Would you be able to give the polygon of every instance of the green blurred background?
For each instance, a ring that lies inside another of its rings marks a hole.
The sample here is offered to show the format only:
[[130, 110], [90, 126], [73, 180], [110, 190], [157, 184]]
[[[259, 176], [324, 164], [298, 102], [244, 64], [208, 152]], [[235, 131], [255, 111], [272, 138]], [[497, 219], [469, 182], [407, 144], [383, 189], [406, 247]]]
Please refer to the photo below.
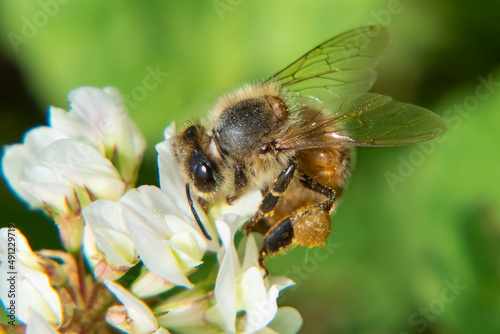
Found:
[[[324, 251], [298, 248], [268, 261], [270, 272], [292, 277], [298, 285], [282, 295], [281, 304], [295, 306], [304, 317], [303, 333], [500, 333], [500, 184], [499, 180], [500, 84], [500, 2], [493, 0], [465, 1], [397, 0], [314, 1], [264, 0], [177, 1], [59, 0], [22, 1], [2, 0], [0, 4], [0, 82], [1, 144], [19, 142], [27, 128], [46, 123], [46, 107], [52, 105], [67, 108], [66, 94], [72, 89], [84, 85], [118, 87], [127, 97], [130, 114], [147, 138], [148, 149], [140, 178], [141, 184], [157, 184], [155, 143], [161, 141], [163, 128], [173, 120], [180, 124], [194, 117], [203, 117], [218, 95], [242, 84], [266, 78], [295, 59], [313, 46], [342, 31], [368, 23], [388, 24], [393, 33], [393, 48], [379, 68], [380, 75], [374, 91], [426, 107], [448, 118], [451, 127], [444, 137], [429, 144], [401, 148], [359, 149], [354, 175], [333, 219], [333, 232]], [[34, 249], [59, 247], [55, 227], [42, 214], [29, 211], [1, 184], [1, 226], [13, 222], [27, 235]], [[161, 72], [153, 89], [144, 89], [144, 81], [151, 71]]]

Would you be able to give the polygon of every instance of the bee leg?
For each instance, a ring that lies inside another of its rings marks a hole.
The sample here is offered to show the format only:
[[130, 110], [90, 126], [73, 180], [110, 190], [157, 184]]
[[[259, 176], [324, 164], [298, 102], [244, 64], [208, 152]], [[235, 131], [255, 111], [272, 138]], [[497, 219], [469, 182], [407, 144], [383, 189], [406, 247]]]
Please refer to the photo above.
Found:
[[263, 268], [264, 259], [266, 256], [278, 253], [287, 247], [293, 245], [298, 245], [312, 247], [318, 246], [323, 248], [331, 230], [331, 221], [330, 212], [335, 201], [336, 196], [335, 191], [304, 175], [301, 179], [301, 183], [307, 188], [325, 196], [326, 200], [306, 207], [297, 211], [274, 225], [265, 235], [263, 245], [260, 252], [259, 262]]
[[290, 183], [292, 179], [297, 166], [293, 161], [288, 167], [284, 169], [276, 179], [272, 185], [271, 190], [266, 194], [261, 202], [258, 210], [245, 226], [244, 231], [248, 234], [252, 229], [255, 224], [262, 218], [273, 211], [277, 204], [280, 196], [287, 188]]
[[326, 197], [326, 200], [320, 204], [324, 204], [328, 211], [330, 211], [336, 199], [336, 194], [335, 190], [316, 181], [306, 175], [302, 174], [300, 177], [300, 182], [304, 187], [322, 195]]
[[243, 171], [243, 167], [239, 165], [235, 165], [234, 168], [235, 173], [234, 176], [235, 191], [233, 195], [231, 196], [227, 196], [226, 199], [226, 203], [230, 205], [242, 195], [247, 185], [247, 179]]

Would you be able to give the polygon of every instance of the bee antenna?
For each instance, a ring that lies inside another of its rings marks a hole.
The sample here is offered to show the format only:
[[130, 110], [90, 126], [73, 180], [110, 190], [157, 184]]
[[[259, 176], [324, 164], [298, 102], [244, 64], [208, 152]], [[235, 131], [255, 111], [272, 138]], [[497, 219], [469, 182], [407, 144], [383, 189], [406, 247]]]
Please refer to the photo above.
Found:
[[211, 236], [208, 234], [199, 217], [194, 207], [193, 201], [191, 195], [189, 185], [190, 184], [186, 183], [186, 194], [189, 206], [196, 221], [205, 237], [209, 240], [212, 240]]

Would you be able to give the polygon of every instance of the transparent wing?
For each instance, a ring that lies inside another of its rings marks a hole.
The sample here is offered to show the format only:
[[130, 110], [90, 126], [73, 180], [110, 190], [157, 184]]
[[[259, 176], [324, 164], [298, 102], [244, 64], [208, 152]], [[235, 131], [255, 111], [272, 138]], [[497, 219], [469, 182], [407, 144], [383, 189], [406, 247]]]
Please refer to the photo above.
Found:
[[303, 121], [292, 125], [276, 145], [277, 151], [295, 150], [333, 146], [390, 146], [414, 144], [432, 139], [446, 131], [447, 125], [444, 119], [428, 110], [417, 106], [396, 101], [386, 96], [375, 94], [363, 94], [346, 102], [337, 114], [333, 115], [311, 108], [303, 108], [300, 112], [304, 113]]
[[[311, 50], [290, 65], [267, 80], [273, 80], [286, 87], [288, 91], [300, 96], [310, 97], [330, 106], [335, 103], [341, 102], [343, 96], [367, 92], [374, 84], [376, 77], [375, 67], [387, 50], [389, 45], [389, 32], [384, 26], [371, 25], [357, 28], [334, 37]], [[336, 101], [327, 101], [332, 99]]]

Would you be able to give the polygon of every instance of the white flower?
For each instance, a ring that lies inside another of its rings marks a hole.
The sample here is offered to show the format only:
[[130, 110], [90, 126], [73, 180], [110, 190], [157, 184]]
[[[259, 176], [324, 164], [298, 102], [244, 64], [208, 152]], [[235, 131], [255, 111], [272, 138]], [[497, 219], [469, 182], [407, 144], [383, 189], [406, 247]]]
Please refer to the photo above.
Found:
[[2, 166], [5, 178], [13, 191], [33, 208], [42, 208], [48, 206], [60, 213], [73, 212], [96, 198], [118, 199], [133, 182], [142, 157], [145, 146], [144, 139], [125, 112], [124, 104], [116, 90], [112, 88], [99, 89], [91, 87], [82, 87], [69, 93], [69, 102], [72, 107], [68, 112], [53, 106], [50, 110], [49, 121], [51, 127], [43, 126], [37, 127], [27, 132], [22, 143], [6, 146], [2, 162]]
[[121, 200], [126, 208], [125, 219], [137, 252], [148, 269], [171, 283], [188, 287], [193, 287], [185, 275], [199, 265], [207, 247], [206, 238], [198, 231], [176, 214], [175, 205], [169, 193], [152, 186], [143, 186], [137, 189], [129, 191]]
[[[252, 234], [246, 239], [244, 258], [241, 265], [234, 245], [234, 235], [241, 225], [241, 219], [236, 215], [226, 215], [215, 221], [223, 246], [223, 250], [219, 255], [220, 266], [215, 285], [215, 294], [216, 306], [222, 317], [223, 326], [229, 333], [234, 333], [242, 326], [242, 333], [254, 333], [266, 327], [274, 318], [278, 309], [276, 302], [280, 290], [293, 285], [293, 281], [284, 277], [273, 277], [263, 278], [264, 274], [258, 264], [258, 250]], [[237, 314], [242, 311], [246, 312], [243, 319], [238, 319]]]
[[[242, 236], [237, 254], [234, 243], [235, 234], [247, 218], [253, 215], [263, 197], [258, 189], [250, 190], [230, 207], [223, 201], [211, 204], [207, 215], [200, 205], [196, 189], [191, 189], [192, 205], [187, 200], [187, 185], [181, 169], [173, 154], [172, 137], [175, 133], [174, 123], [164, 131], [165, 141], [156, 145], [161, 188], [146, 185], [132, 190], [144, 148], [144, 139], [126, 114], [123, 101], [115, 89], [83, 87], [69, 93], [70, 111], [50, 108], [50, 126], [37, 127], [27, 133], [22, 144], [11, 145], [5, 149], [2, 162], [4, 176], [15, 193], [32, 207], [42, 209], [54, 219], [59, 228], [64, 245], [71, 254], [48, 250], [33, 253], [22, 233], [12, 228], [0, 230], [0, 280], [8, 283], [12, 274], [17, 285], [16, 314], [18, 320], [26, 324], [26, 333], [53, 333], [83, 330], [103, 331], [108, 324], [126, 333], [169, 334], [167, 328], [178, 333], [259, 333], [263, 334], [296, 333], [302, 324], [300, 316], [294, 308], [278, 308], [276, 302], [280, 291], [292, 285], [292, 281], [284, 277], [266, 276], [258, 262], [259, 252], [253, 235]], [[129, 287], [131, 292], [111, 280], [118, 279], [140, 261], [144, 262], [140, 274]], [[0, 289], [0, 298], [8, 312], [11, 298], [8, 289]], [[209, 265], [195, 273], [204, 260], [207, 251], [216, 252], [219, 267], [210, 254], [206, 255]], [[83, 254], [95, 276], [88, 275], [81, 253], [82, 231], [84, 244]], [[9, 253], [10, 237], [16, 244], [15, 256]], [[108, 307], [114, 296], [123, 304]], [[176, 286], [189, 287], [163, 293]], [[149, 300], [155, 313], [141, 299]], [[15, 270], [9, 262], [12, 256]]]
[[165, 334], [169, 333], [166, 329], [159, 327], [156, 318], [147, 305], [118, 284], [111, 281], [105, 281], [104, 283], [108, 288], [123, 305], [111, 307], [106, 314], [106, 321], [110, 324], [126, 333], [137, 334], [148, 334], [152, 333], [157, 334]]
[[[0, 265], [0, 278], [3, 284], [9, 285], [9, 288], [4, 288], [0, 289], [0, 298], [4, 306], [8, 311], [12, 301], [14, 300], [17, 319], [24, 323], [28, 323], [30, 318], [30, 312], [35, 312], [45, 320], [50, 325], [56, 327], [61, 324], [63, 316], [63, 310], [60, 298], [58, 294], [51, 284], [42, 264], [43, 260], [32, 251], [25, 237], [16, 229], [1, 228], [0, 233], [0, 254], [2, 261]], [[9, 253], [12, 253], [12, 243], [16, 246], [13, 260], [10, 263]], [[10, 284], [15, 284], [15, 288], [10, 288]], [[9, 294], [9, 290], [15, 295]]]
[[[202, 235], [188, 204], [185, 191], [185, 184], [173, 154], [170, 139], [157, 145], [162, 190], [152, 186], [143, 186], [129, 191], [117, 202], [102, 200], [93, 202], [82, 211], [86, 221], [85, 237], [85, 251], [88, 261], [94, 268], [94, 275], [100, 280], [117, 278], [136, 263], [138, 255], [150, 271], [165, 281], [155, 280], [156, 284], [150, 291], [168, 289], [172, 284], [193, 287], [186, 275], [202, 263], [201, 259], [209, 246], [213, 251], [219, 247], [215, 237], [207, 247], [207, 239]], [[208, 224], [208, 219], [197, 203], [196, 207], [202, 220], [207, 224], [207, 229], [211, 235], [216, 235]], [[166, 138], [169, 130], [175, 129], [171, 126], [166, 131]], [[151, 293], [144, 290], [145, 294]]]
[[128, 184], [135, 182], [137, 171], [145, 149], [145, 142], [144, 138], [127, 113], [124, 101], [117, 89], [110, 87], [100, 89], [92, 87], [81, 87], [70, 92], [68, 98], [71, 109], [67, 112], [59, 108], [50, 107], [50, 121], [51, 127], [64, 133], [69, 137], [88, 144], [98, 150], [101, 154], [109, 159], [118, 168], [123, 179]]
[[189, 287], [193, 286], [186, 277], [193, 269], [199, 265], [207, 247], [205, 237], [197, 230], [183, 220], [185, 216], [176, 206], [174, 197], [154, 186], [142, 186], [127, 192], [117, 203], [104, 200], [96, 201], [83, 210], [86, 223], [93, 231], [97, 245], [106, 256], [109, 261], [120, 266], [132, 266], [138, 254], [146, 266], [150, 271], [164, 279], [169, 283]]
[[[216, 307], [208, 308], [215, 303], [213, 292], [207, 289], [210, 284], [205, 280], [196, 285], [195, 289], [184, 290], [166, 300], [161, 304], [154, 308], [155, 314], [159, 314], [157, 318], [160, 325], [176, 333], [190, 334], [207, 333], [227, 333], [228, 331], [224, 329], [222, 317]], [[280, 307], [273, 320], [268, 326], [257, 331], [256, 333], [265, 334], [293, 334], [298, 333], [302, 325], [302, 319], [297, 310], [291, 307]], [[237, 323], [237, 328], [245, 326], [245, 317], [242, 317]], [[237, 330], [237, 333], [242, 333], [244, 330]], [[250, 328], [247, 328], [247, 332], [251, 332]]]
[[92, 203], [85, 208], [82, 213], [85, 219], [84, 240], [84, 252], [97, 280], [102, 281], [109, 279], [114, 280], [119, 278], [124, 274], [132, 267], [139, 262], [139, 258], [125, 223], [123, 206], [118, 203], [107, 200], [99, 200]]
[[7, 183], [16, 195], [33, 209], [44, 209], [56, 222], [60, 230], [61, 238], [66, 249], [73, 253], [77, 252], [81, 245], [82, 229], [83, 223], [80, 217], [80, 210], [96, 199], [118, 200], [134, 184], [145, 146], [144, 139], [126, 113], [123, 102], [116, 90], [112, 88], [99, 89], [91, 87], [82, 87], [69, 93], [69, 101], [71, 108], [68, 112], [54, 107], [50, 109], [49, 122], [51, 126], [40, 126], [26, 132], [22, 144], [16, 144], [5, 147], [2, 159], [2, 170]]

